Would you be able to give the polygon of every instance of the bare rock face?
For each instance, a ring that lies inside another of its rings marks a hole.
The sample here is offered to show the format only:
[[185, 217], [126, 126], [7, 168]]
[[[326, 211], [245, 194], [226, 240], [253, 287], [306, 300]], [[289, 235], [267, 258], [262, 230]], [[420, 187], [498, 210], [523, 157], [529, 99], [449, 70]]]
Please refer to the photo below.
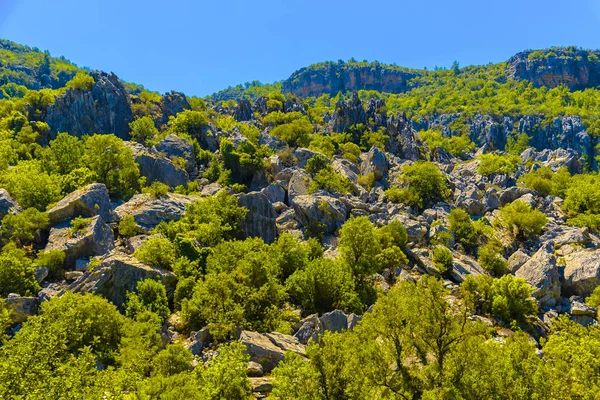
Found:
[[423, 146], [423, 143], [417, 138], [416, 131], [414, 130], [405, 116], [397, 116], [393, 115], [387, 119], [387, 134], [390, 135], [390, 152], [403, 159], [415, 161], [421, 158], [419, 147]]
[[377, 181], [387, 176], [388, 170], [388, 161], [385, 154], [379, 149], [375, 146], [372, 146], [361, 165], [361, 175], [367, 175], [373, 172]]
[[97, 81], [91, 91], [76, 89], [68, 89], [64, 94], [57, 98], [54, 104], [48, 110], [45, 120], [50, 127], [50, 138], [54, 139], [58, 132], [68, 132], [72, 135], [80, 137], [86, 134], [113, 134], [125, 140], [129, 139], [129, 123], [133, 121], [133, 114], [131, 110], [131, 102], [123, 84], [119, 81], [116, 75], [97, 71], [92, 71], [91, 76]]
[[300, 69], [292, 74], [290, 78], [283, 82], [282, 92], [289, 93], [304, 97], [311, 96], [318, 97], [323, 94], [335, 95], [339, 92], [366, 90], [374, 90], [382, 92], [399, 93], [406, 91], [411, 88], [409, 81], [420, 74], [419, 73], [398, 68], [387, 67], [377, 63], [372, 63], [366, 66], [351, 63], [337, 62], [339, 63], [330, 62]]
[[139, 152], [135, 157], [135, 160], [139, 167], [140, 173], [142, 176], [146, 177], [146, 184], [150, 184], [156, 181], [161, 182], [173, 188], [180, 185], [185, 186], [189, 180], [189, 176], [187, 172], [173, 163], [172, 161], [165, 157], [147, 152]]
[[248, 208], [245, 224], [245, 233], [247, 237], [260, 237], [267, 243], [272, 243], [275, 239], [277, 232], [275, 214], [273, 206], [266, 195], [260, 192], [252, 192], [240, 195], [238, 199], [239, 205]]
[[16, 294], [9, 294], [4, 301], [4, 306], [11, 312], [10, 316], [12, 320], [13, 324], [20, 324], [26, 321], [29, 316], [36, 314], [38, 309], [39, 303], [39, 299], [36, 297], [26, 297], [20, 296]]
[[179, 92], [172, 91], [165, 94], [162, 98], [160, 107], [162, 112], [162, 116], [159, 121], [161, 125], [165, 125], [169, 122], [169, 117], [174, 116], [178, 113], [186, 109], [192, 109], [185, 95]]
[[273, 370], [279, 362], [284, 360], [285, 351], [292, 351], [305, 357], [306, 346], [300, 343], [295, 337], [278, 333], [269, 333], [265, 334], [249, 331], [242, 331], [240, 337], [240, 342], [245, 345], [251, 361], [255, 362], [261, 365], [264, 372], [269, 372]]
[[102, 260], [100, 265], [91, 270], [86, 271], [84, 275], [67, 287], [69, 291], [81, 293], [94, 293], [104, 297], [118, 306], [122, 306], [126, 299], [126, 293], [129, 291], [134, 291], [139, 280], [150, 278], [162, 281], [166, 285], [168, 296], [172, 295], [176, 281], [176, 276], [172, 273], [163, 269], [146, 265], [131, 256], [118, 252], [113, 252]]
[[345, 204], [338, 199], [327, 196], [321, 196], [301, 195], [294, 198], [292, 202], [296, 217], [300, 221], [303, 226], [307, 227], [312, 223], [316, 222], [323, 225], [326, 233], [333, 233], [342, 226], [347, 217], [347, 212]]
[[0, 219], [2, 219], [6, 214], [11, 213], [19, 213], [22, 211], [20, 206], [10, 195], [4, 188], [0, 188]]
[[510, 78], [522, 80], [527, 80], [537, 87], [545, 86], [551, 89], [563, 84], [573, 90], [578, 90], [600, 85], [600, 64], [598, 60], [599, 52], [568, 48], [562, 49], [558, 48], [544, 51], [527, 51], [519, 53], [509, 59], [507, 71]]
[[138, 227], [143, 231], [148, 231], [156, 226], [162, 221], [178, 220], [185, 212], [187, 205], [197, 198], [171, 193], [159, 197], [155, 197], [148, 194], [139, 194], [135, 195], [127, 202], [116, 208], [115, 211], [119, 219], [121, 219], [128, 214], [133, 216]]
[[330, 123], [334, 132], [343, 132], [353, 125], [359, 124], [363, 124], [367, 122], [367, 115], [362, 102], [359, 98], [357, 92], [353, 92], [351, 98], [346, 102], [341, 99], [337, 102], [333, 116]]
[[183, 159], [185, 162], [185, 170], [188, 172], [193, 172], [197, 167], [193, 146], [187, 141], [175, 135], [171, 134], [157, 143], [156, 145], [149, 149], [151, 153], [164, 156], [172, 160], [176, 158]]
[[526, 280], [535, 290], [533, 294], [541, 305], [551, 307], [555, 305], [561, 293], [560, 277], [556, 264], [556, 258], [553, 253], [553, 242], [545, 242], [540, 248], [531, 258], [516, 271], [515, 276]]
[[99, 216], [94, 216], [80, 231], [74, 231], [69, 222], [64, 223], [53, 228], [50, 231], [48, 242], [45, 250], [60, 250], [64, 252], [66, 256], [65, 261], [65, 266], [69, 267], [73, 267], [77, 258], [86, 258], [92, 256], [97, 256], [109, 253], [114, 247], [114, 241], [112, 229], [104, 223], [103, 219]]
[[594, 289], [600, 285], [600, 250], [590, 251], [583, 250], [572, 253], [565, 256], [565, 263], [563, 289], [564, 294], [569, 295], [575, 295], [583, 297], [589, 296]]
[[106, 186], [100, 183], [93, 183], [71, 193], [57, 203], [48, 213], [51, 225], [55, 225], [72, 219], [78, 216], [89, 217], [100, 215], [104, 221], [112, 221], [114, 217], [108, 192]]

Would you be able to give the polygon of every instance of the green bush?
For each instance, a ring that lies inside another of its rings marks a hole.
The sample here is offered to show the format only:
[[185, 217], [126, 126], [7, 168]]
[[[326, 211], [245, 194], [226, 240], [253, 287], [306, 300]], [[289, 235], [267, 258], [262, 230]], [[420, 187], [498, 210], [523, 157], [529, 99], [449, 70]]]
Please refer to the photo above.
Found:
[[600, 307], [600, 286], [597, 286], [592, 293], [592, 294], [585, 299], [586, 304], [592, 307], [596, 307], [596, 308]]
[[502, 245], [499, 240], [491, 240], [485, 245], [480, 247], [478, 251], [478, 261], [483, 268], [488, 271], [497, 275], [501, 275], [506, 272], [508, 264], [502, 256], [501, 253], [503, 249]]
[[441, 147], [441, 148], [455, 157], [462, 157], [467, 153], [474, 149], [475, 145], [471, 141], [468, 135], [464, 135], [447, 137], [443, 137], [442, 132], [438, 130], [428, 130], [419, 132], [421, 139], [426, 142], [431, 152], [437, 147]]
[[496, 174], [500, 175], [505, 174], [513, 174], [521, 163], [521, 159], [517, 156], [509, 154], [500, 155], [498, 154], [483, 154], [479, 157], [480, 161], [477, 171], [480, 175], [489, 176]]
[[144, 188], [143, 188], [142, 192], [148, 194], [152, 197], [157, 198], [159, 198], [166, 195], [170, 192], [170, 186], [159, 181], [153, 181], [152, 184]]
[[61, 199], [61, 193], [60, 180], [54, 175], [49, 175], [42, 170], [41, 164], [38, 161], [33, 160], [29, 161], [21, 161], [15, 166], [3, 172], [0, 176], [0, 183], [21, 206], [23, 209], [34, 208], [44, 212], [49, 205]]
[[153, 119], [149, 116], [144, 116], [129, 123], [130, 133], [133, 140], [139, 143], [144, 144], [159, 134], [159, 130], [155, 127]]
[[139, 229], [135, 221], [135, 218], [130, 214], [126, 214], [123, 218], [118, 225], [118, 231], [121, 236], [129, 238], [137, 235]]
[[153, 370], [153, 374], [163, 376], [172, 376], [191, 370], [192, 354], [184, 345], [180, 343], [169, 344], [153, 358], [152, 362]]
[[547, 217], [543, 213], [536, 209], [532, 209], [530, 205], [521, 200], [517, 200], [499, 209], [498, 217], [494, 220], [494, 226], [504, 228], [513, 239], [522, 240], [531, 239], [542, 232], [547, 222]]
[[447, 185], [447, 180], [435, 164], [425, 161], [418, 161], [409, 165], [405, 165], [402, 169], [403, 172], [399, 179], [402, 189], [394, 188], [389, 189], [385, 192], [387, 197], [394, 202], [403, 202], [414, 207], [423, 208], [444, 200], [449, 196], [450, 192]]
[[352, 184], [348, 178], [341, 174], [335, 172], [331, 166], [328, 165], [317, 173], [316, 173], [309, 185], [308, 193], [313, 193], [320, 189], [332, 192], [336, 192], [342, 194], [349, 194], [352, 190]]
[[460, 244], [468, 251], [472, 251], [477, 245], [477, 235], [469, 214], [463, 208], [458, 208], [453, 210], [452, 210], [448, 216], [449, 230], [454, 232], [455, 240]]
[[23, 213], [15, 214], [9, 213], [5, 215], [1, 222], [0, 232], [2, 233], [2, 236], [11, 239], [21, 246], [34, 241], [36, 232], [41, 229], [45, 229], [49, 224], [49, 218], [47, 213], [41, 212], [34, 208], [29, 208], [22, 212]]
[[34, 295], [41, 289], [35, 278], [34, 274], [35, 270], [30, 259], [26, 257], [26, 252], [18, 248], [12, 243], [5, 245], [0, 254], [0, 296], [6, 297], [9, 293], [16, 293], [25, 296]]
[[153, 266], [170, 270], [171, 269], [176, 257], [176, 247], [168, 239], [159, 237], [151, 237], [135, 250], [133, 256], [144, 263]]
[[288, 143], [288, 145], [292, 147], [301, 146], [308, 146], [310, 142], [310, 136], [313, 132], [313, 127], [309, 120], [305, 117], [296, 119], [289, 123], [287, 123], [277, 126], [271, 130], [270, 134]]
[[170, 313], [165, 286], [161, 282], [148, 278], [137, 282], [136, 291], [128, 293], [125, 311], [127, 316], [133, 319], [144, 312], [152, 312], [157, 314], [163, 323], [168, 318]]
[[433, 262], [438, 271], [442, 275], [446, 275], [452, 271], [453, 263], [453, 254], [449, 249], [444, 246], [436, 246], [433, 250]]
[[66, 83], [66, 87], [78, 90], [87, 91], [91, 91], [94, 86], [96, 82], [92, 76], [80, 72], [76, 74], [72, 80]]
[[34, 262], [34, 266], [42, 268], [47, 268], [51, 278], [58, 278], [62, 277], [64, 270], [63, 272], [65, 258], [66, 256], [64, 252], [60, 250], [49, 250], [39, 252], [35, 261]]

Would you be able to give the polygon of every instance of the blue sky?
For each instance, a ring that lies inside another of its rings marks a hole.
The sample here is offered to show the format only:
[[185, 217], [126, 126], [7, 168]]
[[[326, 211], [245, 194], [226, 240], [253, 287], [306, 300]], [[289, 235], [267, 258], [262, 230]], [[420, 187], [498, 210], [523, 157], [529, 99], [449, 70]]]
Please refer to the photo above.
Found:
[[204, 96], [228, 86], [253, 80], [269, 82], [285, 79], [295, 70], [315, 62], [351, 58], [373, 60], [418, 68], [451, 65], [454, 60], [464, 65], [503, 61], [520, 50], [558, 45], [575, 45], [588, 48], [600, 48], [600, 0], [553, 0], [455, 1], [351, 0], [267, 0], [263, 1], [223, 0], [218, 1], [58, 0], [0, 0], [0, 37], [48, 50], [55, 56], [63, 55], [79, 65], [114, 72], [124, 80], [140, 83], [150, 89], [159, 91], [178, 90], [190, 95]]

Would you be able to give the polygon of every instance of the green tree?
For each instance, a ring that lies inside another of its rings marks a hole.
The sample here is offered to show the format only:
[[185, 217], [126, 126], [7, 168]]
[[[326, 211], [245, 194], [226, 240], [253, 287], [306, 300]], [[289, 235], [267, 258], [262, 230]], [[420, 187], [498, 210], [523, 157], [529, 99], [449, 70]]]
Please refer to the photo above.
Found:
[[155, 126], [152, 117], [148, 116], [144, 116], [140, 118], [133, 121], [130, 124], [129, 122], [130, 134], [133, 140], [142, 144], [146, 144], [148, 140], [150, 140], [159, 134], [158, 130]]
[[543, 213], [536, 209], [532, 209], [530, 205], [521, 200], [517, 200], [501, 208], [497, 218], [494, 221], [494, 226], [500, 227], [506, 230], [514, 239], [521, 240], [525, 240], [530, 239], [542, 232], [547, 222], [547, 217]]
[[61, 190], [59, 180], [54, 176], [49, 175], [43, 171], [39, 162], [35, 160], [29, 161], [22, 161], [12, 168], [5, 171], [0, 176], [0, 183], [24, 209], [32, 208], [36, 208], [41, 211], [45, 211], [47, 206], [59, 200], [61, 196]]
[[133, 158], [133, 153], [132, 149], [126, 146], [123, 141], [114, 135], [101, 135], [97, 134], [90, 137], [84, 138], [84, 152], [81, 160], [82, 164], [86, 166], [95, 173], [99, 183], [105, 183], [110, 195], [116, 198], [128, 198], [132, 196], [139, 187], [138, 180], [140, 176], [139, 169]]
[[456, 241], [462, 245], [467, 251], [471, 251], [477, 246], [477, 233], [469, 215], [463, 208], [458, 208], [451, 211], [447, 218], [449, 225], [449, 229], [454, 233]]
[[139, 260], [149, 265], [169, 270], [171, 270], [176, 257], [176, 249], [173, 243], [166, 238], [158, 237], [151, 237], [135, 250], [133, 256]]
[[438, 271], [442, 275], [446, 275], [452, 271], [453, 263], [453, 254], [449, 249], [444, 246], [436, 246], [433, 250], [433, 255], [432, 260]]
[[67, 82], [66, 87], [77, 90], [86, 91], [91, 91], [95, 84], [95, 79], [91, 76], [82, 72], [80, 72], [75, 75], [71, 81]]
[[305, 117], [303, 118], [296, 119], [289, 123], [283, 124], [276, 127], [271, 130], [270, 134], [288, 143], [288, 145], [292, 147], [301, 146], [308, 146], [310, 142], [310, 136], [313, 132], [313, 127], [309, 120]]
[[41, 212], [34, 208], [29, 208], [22, 212], [23, 213], [15, 214], [9, 213], [4, 216], [0, 229], [1, 235], [14, 241], [21, 246], [28, 244], [34, 241], [36, 232], [41, 229], [45, 229], [49, 224], [49, 218], [47, 213]]
[[166, 321], [170, 314], [166, 290], [165, 286], [161, 282], [151, 279], [145, 279], [137, 282], [136, 291], [127, 294], [126, 315], [134, 320], [138, 314], [145, 312], [151, 312], [155, 313], [160, 317], [162, 322]]
[[33, 265], [30, 259], [26, 257], [26, 252], [18, 248], [12, 243], [6, 244], [0, 253], [0, 295], [4, 297], [11, 293], [16, 293], [24, 296], [28, 296], [36, 294], [40, 287], [35, 278]]
[[386, 195], [394, 202], [404, 202], [409, 205], [419, 208], [424, 208], [446, 199], [449, 194], [449, 190], [447, 186], [447, 179], [433, 163], [425, 161], [418, 161], [412, 164], [402, 167], [403, 174], [398, 178], [402, 189], [398, 190], [390, 189], [386, 191]]

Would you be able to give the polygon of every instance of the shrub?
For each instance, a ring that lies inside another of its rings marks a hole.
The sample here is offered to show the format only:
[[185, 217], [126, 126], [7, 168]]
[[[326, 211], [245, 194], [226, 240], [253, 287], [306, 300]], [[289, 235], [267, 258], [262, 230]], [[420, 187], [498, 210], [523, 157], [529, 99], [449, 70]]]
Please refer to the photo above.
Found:
[[537, 313], [537, 302], [531, 296], [534, 290], [524, 279], [515, 277], [509, 274], [500, 278], [495, 279], [485, 275], [474, 276], [468, 276], [461, 286], [461, 290], [463, 297], [471, 308], [483, 313], [494, 314], [508, 323], [514, 320], [521, 322], [525, 321], [527, 316]]
[[77, 218], [72, 219], [70, 223], [69, 234], [73, 237], [77, 235], [84, 235], [87, 233], [87, 229], [91, 221], [91, 218], [75, 217]]
[[449, 249], [444, 246], [438, 246], [433, 249], [433, 261], [438, 271], [441, 275], [445, 275], [452, 271], [453, 263], [453, 254]]
[[339, 147], [342, 157], [354, 163], [357, 163], [361, 154], [360, 148], [358, 145], [351, 142], [347, 142], [340, 145]]
[[596, 307], [596, 308], [600, 307], [600, 286], [597, 286], [594, 290], [590, 296], [585, 299], [586, 304], [592, 307]]
[[459, 208], [452, 210], [448, 216], [449, 229], [454, 233], [456, 241], [462, 245], [467, 251], [471, 251], [477, 246], [477, 238], [475, 229], [468, 213], [463, 208]]
[[145, 116], [140, 118], [129, 123], [130, 130], [130, 134], [133, 140], [139, 143], [144, 144], [149, 140], [159, 134], [159, 130], [155, 127], [153, 119], [149, 116]]
[[168, 318], [170, 313], [165, 286], [161, 282], [148, 278], [137, 282], [136, 292], [129, 292], [127, 295], [127, 301], [125, 310], [128, 317], [135, 319], [137, 315], [141, 314], [144, 312], [152, 312], [157, 314], [163, 323]]
[[474, 149], [475, 145], [471, 141], [467, 135], [454, 136], [448, 137], [443, 137], [442, 132], [438, 130], [428, 130], [419, 132], [421, 139], [427, 143], [431, 152], [437, 147], [441, 147], [441, 148], [455, 157], [462, 157], [466, 153]]
[[488, 176], [496, 174], [510, 174], [515, 172], [522, 160], [517, 156], [509, 154], [502, 155], [496, 154], [482, 154], [479, 159], [481, 161], [476, 172], [484, 176]]
[[341, 174], [337, 173], [328, 165], [317, 173], [309, 185], [309, 193], [313, 193], [320, 189], [332, 192], [336, 192], [342, 194], [347, 194], [351, 192], [352, 188], [352, 184], [347, 177]]
[[547, 222], [547, 218], [540, 210], [531, 209], [530, 205], [521, 200], [517, 200], [500, 209], [498, 216], [494, 221], [494, 225], [505, 229], [514, 239], [521, 240], [525, 240], [530, 239], [542, 232]]
[[40, 287], [35, 278], [34, 274], [35, 270], [30, 259], [26, 257], [26, 252], [18, 248], [12, 243], [5, 245], [0, 254], [0, 295], [5, 297], [11, 293], [16, 293], [24, 296], [28, 296], [36, 294]]
[[403, 173], [399, 178], [402, 189], [390, 188], [385, 193], [392, 202], [403, 202], [414, 207], [423, 208], [445, 199], [449, 196], [449, 191], [446, 178], [433, 163], [425, 161], [419, 161], [403, 167]]
[[118, 231], [121, 236], [126, 237], [132, 237], [138, 234], [138, 228], [134, 217], [130, 214], [126, 214], [123, 218], [118, 225]]
[[176, 375], [191, 370], [191, 364], [193, 356], [191, 352], [181, 343], [174, 344], [169, 344], [152, 359], [153, 375], [168, 376]]
[[170, 186], [159, 181], [154, 181], [151, 185], [146, 187], [142, 190], [144, 194], [145, 193], [148, 194], [152, 197], [157, 198], [159, 198], [168, 194], [170, 190]]
[[271, 130], [270, 134], [288, 143], [291, 147], [302, 146], [308, 146], [310, 139], [310, 135], [313, 131], [313, 127], [309, 120], [305, 117], [291, 121], [292, 122], [277, 126]]
[[508, 264], [501, 255], [503, 248], [501, 243], [496, 238], [495, 240], [491, 240], [485, 245], [480, 247], [478, 253], [478, 261], [483, 268], [488, 271], [497, 275], [501, 275], [506, 272]]
[[362, 186], [364, 188], [369, 191], [373, 188], [374, 185], [377, 180], [375, 174], [375, 172], [370, 172], [370, 173], [366, 175], [362, 175], [358, 177], [358, 184]]
[[139, 247], [133, 254], [134, 257], [146, 264], [170, 270], [176, 256], [176, 251], [175, 247], [168, 239], [159, 237], [151, 237]]
[[552, 193], [552, 170], [548, 167], [541, 167], [522, 176], [520, 182], [526, 187], [536, 191], [540, 196], [546, 196]]
[[48, 269], [49, 275], [50, 277], [57, 278], [61, 277], [63, 273], [64, 262], [66, 256], [64, 252], [60, 250], [50, 250], [39, 252], [35, 261], [34, 262], [34, 266]]
[[41, 212], [34, 208], [29, 208], [21, 213], [17, 214], [8, 213], [3, 217], [0, 229], [2, 236], [9, 238], [20, 245], [24, 245], [34, 240], [36, 231], [46, 228], [49, 224], [49, 218], [47, 213]]
[[33, 207], [41, 211], [45, 211], [48, 205], [57, 201], [61, 198], [61, 189], [59, 179], [44, 172], [40, 163], [34, 160], [30, 161], [22, 161], [14, 167], [3, 172], [0, 176], [0, 183], [21, 206], [25, 209]]
[[87, 91], [91, 91], [94, 86], [96, 82], [93, 77], [84, 73], [80, 72], [74, 76], [72, 80], [66, 83], [66, 87], [78, 90]]

